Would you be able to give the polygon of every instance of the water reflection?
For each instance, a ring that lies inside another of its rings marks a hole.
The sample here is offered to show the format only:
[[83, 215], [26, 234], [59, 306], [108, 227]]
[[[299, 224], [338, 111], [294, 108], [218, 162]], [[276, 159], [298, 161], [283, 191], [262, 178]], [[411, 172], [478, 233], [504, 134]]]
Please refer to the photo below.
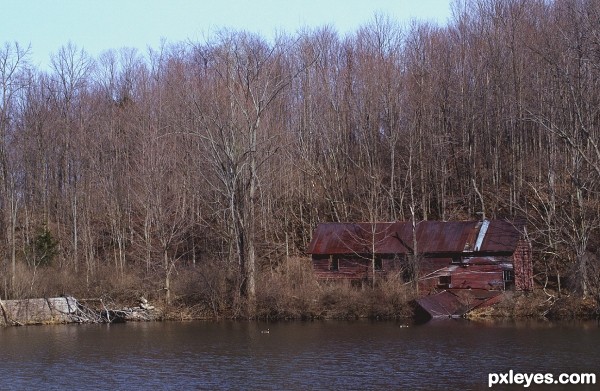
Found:
[[487, 389], [487, 373], [509, 371], [554, 373], [569, 372], [600, 372], [600, 357], [595, 352], [600, 340], [600, 329], [596, 323], [503, 322], [499, 323], [456, 321], [433, 321], [420, 326], [391, 322], [284, 322], [267, 324], [256, 322], [131, 323], [116, 325], [86, 325], [38, 326], [0, 329], [2, 389], [281, 389], [294, 390], [317, 389]]

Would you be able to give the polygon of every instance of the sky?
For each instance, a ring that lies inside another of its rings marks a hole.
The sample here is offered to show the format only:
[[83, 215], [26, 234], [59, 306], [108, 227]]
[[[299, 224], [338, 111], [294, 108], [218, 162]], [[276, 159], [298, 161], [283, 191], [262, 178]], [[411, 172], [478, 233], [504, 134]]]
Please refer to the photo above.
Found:
[[162, 42], [203, 41], [213, 33], [224, 28], [254, 32], [268, 39], [280, 32], [293, 34], [304, 28], [314, 28], [329, 25], [336, 29], [340, 35], [346, 35], [372, 20], [376, 14], [387, 15], [402, 24], [408, 24], [411, 20], [427, 21], [441, 25], [446, 24], [451, 14], [451, 0], [237, 0], [32, 0], [0, 0], [0, 45], [16, 42], [25, 47], [31, 44], [30, 61], [42, 70], [49, 67], [51, 55], [70, 42], [94, 57], [107, 50], [134, 47], [145, 53], [148, 47], [158, 49]]

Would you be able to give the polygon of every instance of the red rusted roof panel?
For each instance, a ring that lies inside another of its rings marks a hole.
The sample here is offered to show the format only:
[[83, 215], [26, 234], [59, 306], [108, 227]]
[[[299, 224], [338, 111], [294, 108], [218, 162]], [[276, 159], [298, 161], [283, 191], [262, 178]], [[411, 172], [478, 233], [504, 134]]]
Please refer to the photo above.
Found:
[[[413, 252], [414, 243], [413, 236], [413, 227], [411, 222], [379, 222], [375, 223], [322, 223], [318, 225], [307, 252], [313, 254], [362, 254], [374, 252], [380, 254], [409, 254]], [[476, 221], [454, 222], [422, 221], [417, 224], [414, 231], [417, 244], [417, 253], [427, 254], [446, 253], [460, 253], [472, 251], [480, 231], [481, 223]], [[491, 220], [486, 232], [479, 252], [486, 253], [513, 252], [521, 235], [522, 225], [520, 230], [514, 223], [497, 220]]]
[[[476, 234], [476, 228], [479, 223], [475, 221], [465, 222], [450, 222], [428, 221], [423, 221], [418, 224], [416, 229], [418, 242], [417, 252], [432, 253], [446, 253], [450, 252], [454, 253], [461, 252], [465, 249], [465, 246], [472, 246], [472, 242]], [[410, 237], [413, 232], [409, 232]]]
[[425, 296], [418, 299], [416, 301], [430, 316], [435, 318], [440, 317], [462, 316], [466, 311], [465, 304], [455, 295], [447, 291], [443, 291], [437, 294], [429, 296]]
[[481, 249], [482, 252], [499, 252], [514, 251], [518, 241], [523, 235], [525, 225], [523, 221], [515, 222], [500, 220], [490, 220], [490, 225], [486, 233]]
[[501, 299], [501, 292], [475, 289], [471, 290], [461, 290], [453, 289], [444, 291], [434, 295], [421, 297], [415, 301], [433, 318], [446, 317], [458, 317], [463, 316], [471, 310], [495, 304]]

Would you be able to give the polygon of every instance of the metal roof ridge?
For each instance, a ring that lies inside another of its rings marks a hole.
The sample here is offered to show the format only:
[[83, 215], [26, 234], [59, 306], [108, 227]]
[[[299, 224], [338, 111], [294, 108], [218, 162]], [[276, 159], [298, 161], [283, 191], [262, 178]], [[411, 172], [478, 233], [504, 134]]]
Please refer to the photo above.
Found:
[[486, 234], [488, 229], [490, 225], [490, 221], [486, 219], [484, 219], [480, 228], [479, 231], [475, 244], [473, 251], [476, 252], [480, 251]]

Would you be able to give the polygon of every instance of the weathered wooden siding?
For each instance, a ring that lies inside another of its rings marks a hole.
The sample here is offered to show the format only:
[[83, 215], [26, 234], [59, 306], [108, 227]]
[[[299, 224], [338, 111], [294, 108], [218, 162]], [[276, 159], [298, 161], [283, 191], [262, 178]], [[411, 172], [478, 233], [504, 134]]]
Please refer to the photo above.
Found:
[[[313, 257], [313, 269], [317, 277], [321, 279], [339, 279], [362, 280], [370, 280], [373, 276], [373, 267], [372, 260], [366, 256], [358, 256], [353, 257], [349, 256]], [[377, 276], [381, 277], [395, 271], [401, 270], [402, 262], [394, 259], [385, 258], [378, 260], [375, 272]]]
[[451, 280], [450, 284], [450, 288], [457, 289], [473, 289], [496, 290], [504, 290], [503, 269], [498, 265], [471, 265], [465, 267], [461, 266], [452, 271], [450, 275]]
[[[474, 263], [452, 264], [452, 258], [425, 258], [420, 261], [419, 268], [420, 279], [419, 288], [422, 293], [440, 291], [438, 290], [451, 288], [460, 289], [474, 289], [501, 290], [505, 289], [504, 272], [507, 266], [501, 263], [505, 258], [496, 259], [492, 258], [477, 258]], [[330, 279], [340, 279], [363, 280], [372, 278], [373, 271], [371, 260], [364, 257], [359, 258], [333, 256], [329, 257], [314, 257], [313, 262], [316, 277]], [[384, 258], [381, 262], [382, 268], [376, 270], [377, 275], [382, 276], [389, 274], [392, 270], [400, 270], [407, 266], [405, 261]]]
[[313, 260], [313, 265], [316, 276], [325, 279], [341, 279], [360, 280], [368, 278], [368, 272], [370, 268], [370, 260], [362, 258], [343, 257], [337, 256], [332, 256], [330, 257], [315, 257]]
[[474, 289], [497, 290], [504, 290], [508, 285], [512, 285], [512, 281], [505, 281], [505, 270], [511, 271], [512, 268], [509, 263], [505, 262], [504, 257], [492, 258], [478, 258], [464, 263], [458, 264], [445, 263], [443, 259], [433, 259], [429, 260], [430, 269], [425, 270], [421, 270], [421, 277], [419, 285], [421, 293], [431, 293], [439, 291], [441, 289]]

